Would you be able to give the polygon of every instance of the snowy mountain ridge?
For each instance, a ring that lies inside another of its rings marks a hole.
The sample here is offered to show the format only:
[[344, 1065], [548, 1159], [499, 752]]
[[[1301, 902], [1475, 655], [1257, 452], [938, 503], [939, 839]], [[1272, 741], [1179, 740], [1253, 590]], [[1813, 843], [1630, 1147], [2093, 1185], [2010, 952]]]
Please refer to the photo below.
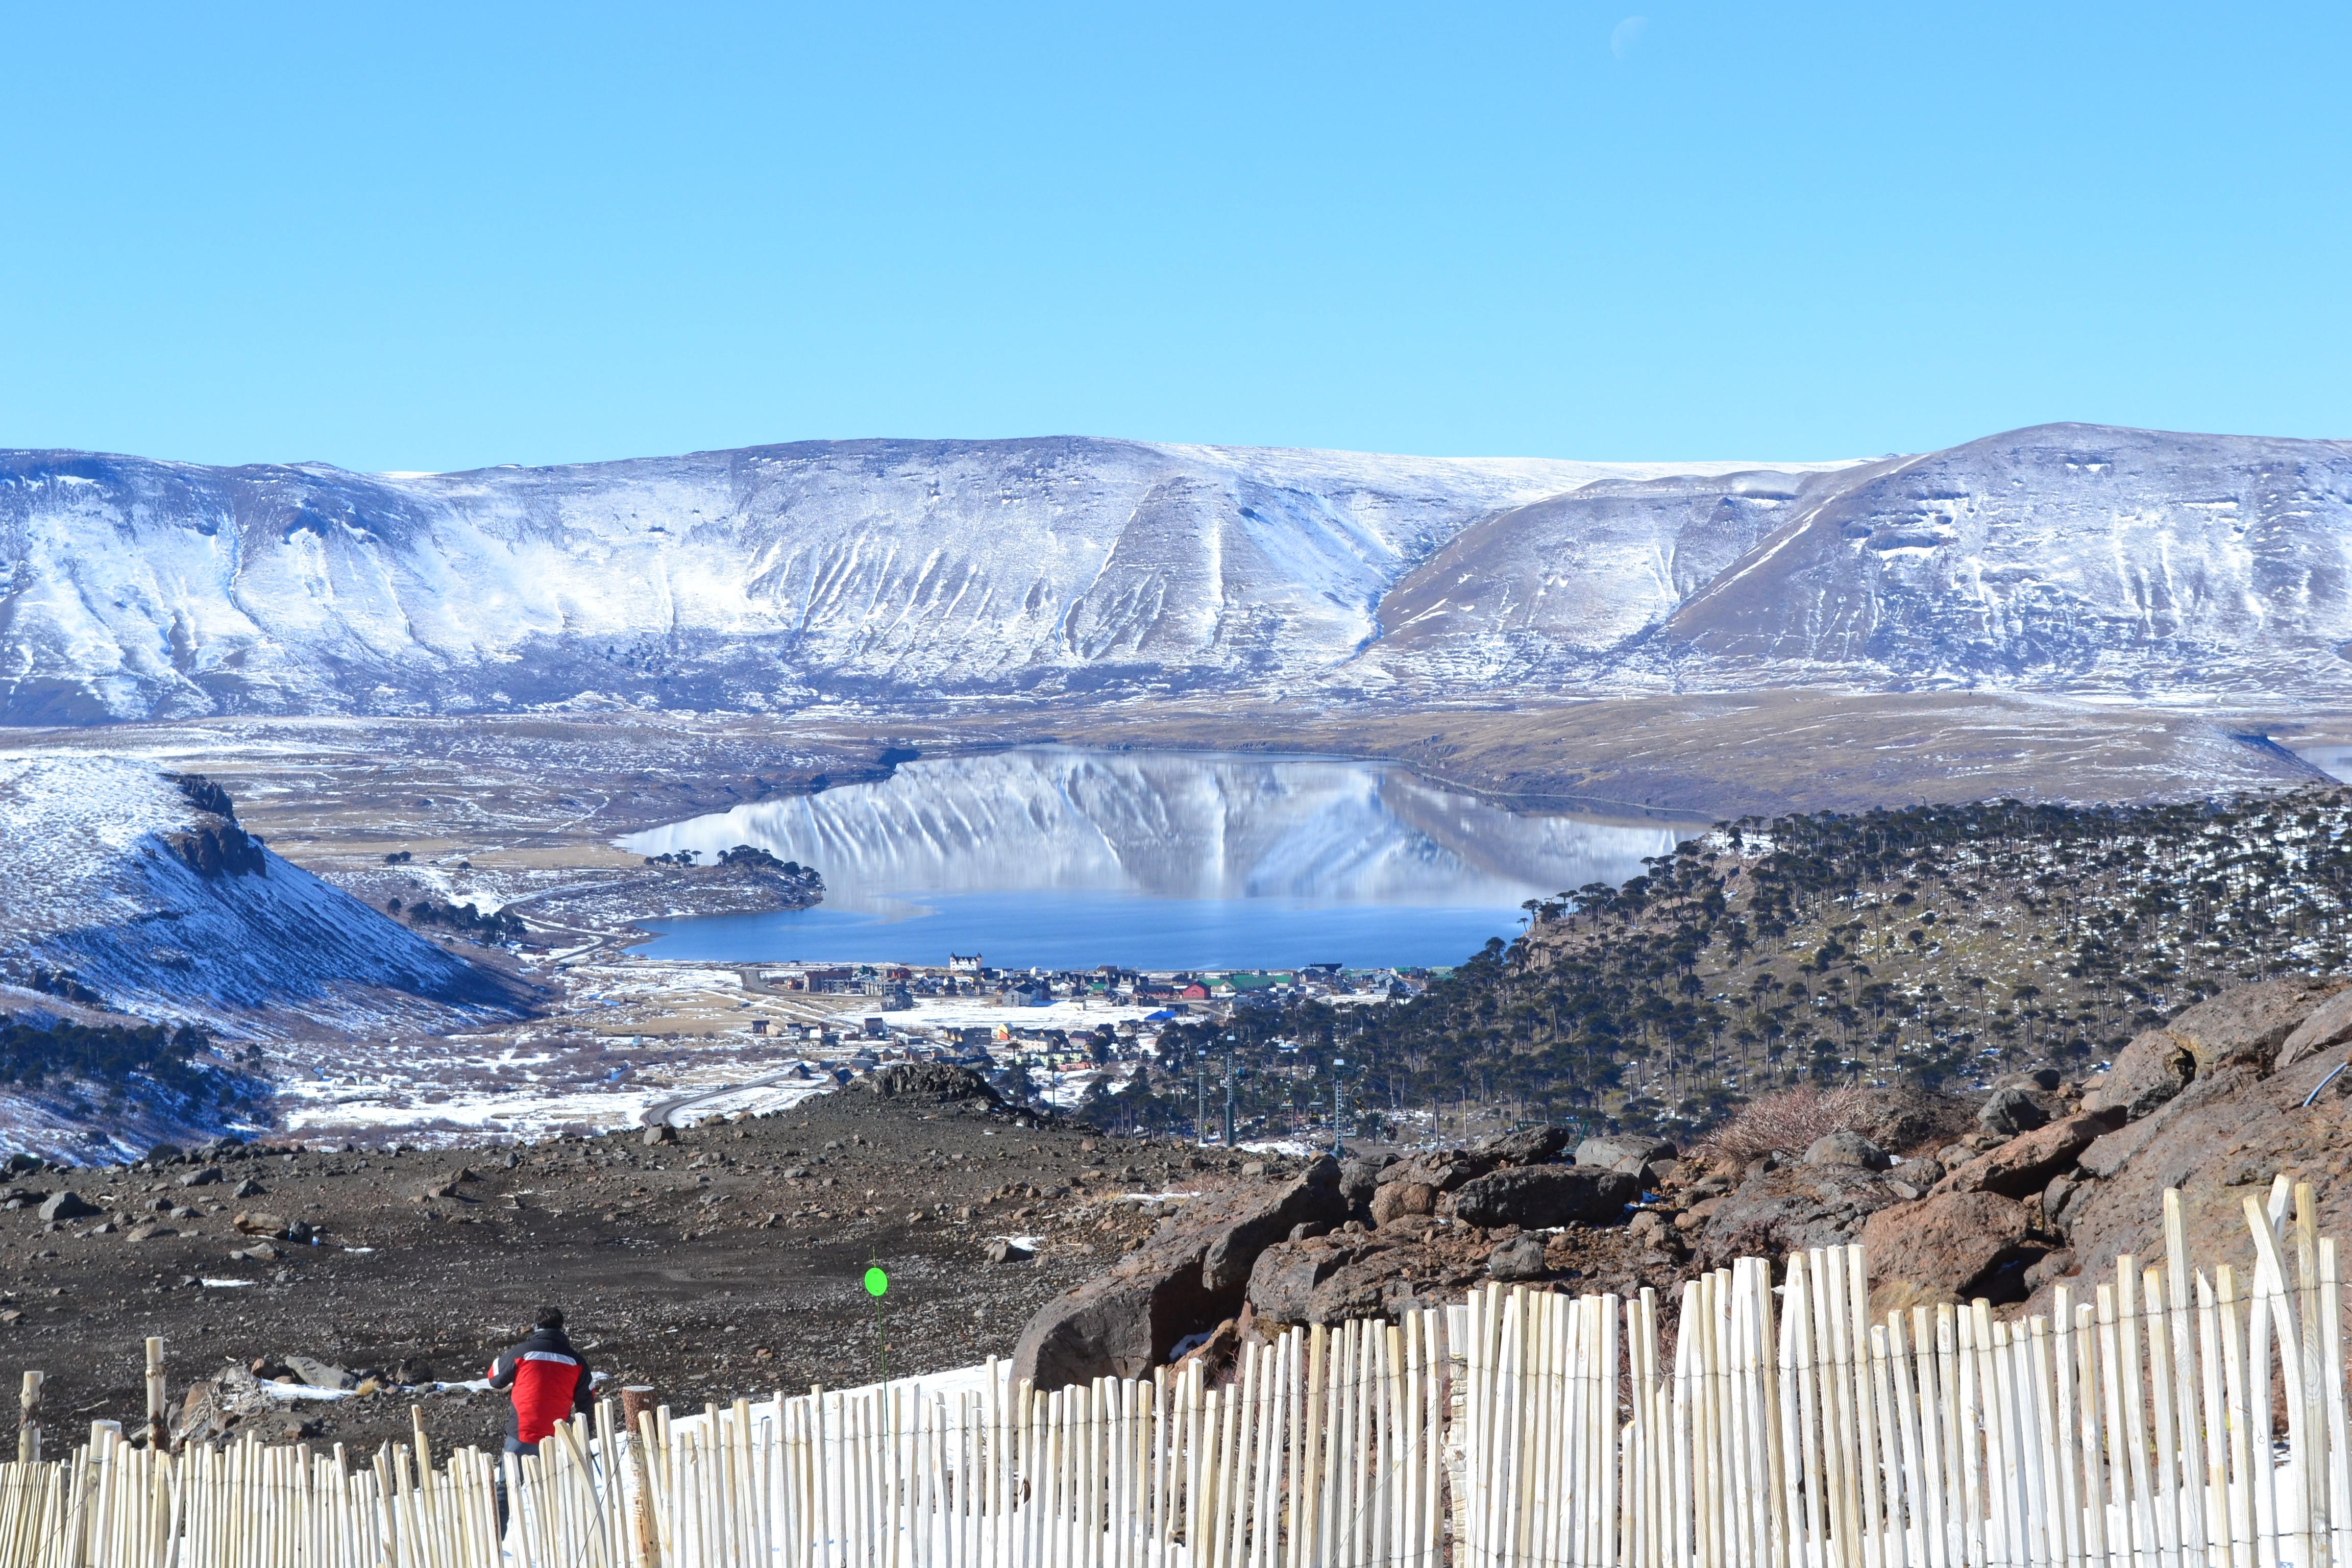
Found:
[[1186, 447], [1093, 439], [822, 442], [556, 468], [374, 477], [312, 464], [226, 468], [79, 453], [0, 452], [0, 722], [79, 723], [221, 713], [454, 713], [616, 706], [775, 712], [833, 699], [904, 705], [1087, 693], [1460, 700], [1801, 686], [1864, 689], [1975, 688], [2137, 698], [2321, 703], [2351, 696], [2352, 444], [2046, 426], [1913, 457], [1849, 464], [1591, 464]]

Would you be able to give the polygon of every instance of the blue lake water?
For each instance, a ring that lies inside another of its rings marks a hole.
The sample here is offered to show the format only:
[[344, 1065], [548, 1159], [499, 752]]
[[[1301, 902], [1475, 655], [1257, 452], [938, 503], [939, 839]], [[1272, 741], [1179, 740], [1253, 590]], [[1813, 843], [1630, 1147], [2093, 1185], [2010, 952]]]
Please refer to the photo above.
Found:
[[635, 951], [656, 958], [748, 962], [809, 960], [944, 963], [950, 952], [978, 952], [995, 967], [1211, 969], [1337, 963], [1352, 967], [1456, 964], [1487, 941], [1519, 930], [1522, 903], [1598, 881], [1621, 882], [1702, 825], [1511, 811], [1381, 763], [1042, 748], [906, 764], [890, 780], [737, 808], [627, 837], [619, 847], [643, 855], [755, 845], [820, 869], [829, 890], [820, 908], [778, 914], [686, 918], [652, 923], [655, 937]]

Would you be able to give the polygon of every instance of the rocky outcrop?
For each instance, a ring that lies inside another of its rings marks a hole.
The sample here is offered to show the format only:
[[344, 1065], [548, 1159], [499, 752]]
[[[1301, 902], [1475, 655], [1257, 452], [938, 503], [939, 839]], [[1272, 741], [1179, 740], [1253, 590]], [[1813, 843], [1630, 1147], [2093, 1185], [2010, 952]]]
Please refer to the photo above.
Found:
[[1455, 1218], [1484, 1228], [1506, 1226], [1542, 1228], [1570, 1225], [1603, 1225], [1622, 1221], [1641, 1191], [1637, 1178], [1619, 1172], [1580, 1165], [1507, 1168], [1473, 1179], [1453, 1192], [1447, 1204]]
[[1013, 1373], [1045, 1389], [1089, 1381], [1097, 1376], [1135, 1377], [1165, 1362], [1179, 1339], [1208, 1330], [1240, 1309], [1253, 1269], [1267, 1248], [1286, 1239], [1297, 1226], [1334, 1223], [1344, 1216], [1338, 1162], [1326, 1157], [1286, 1184], [1247, 1187], [1191, 1205], [1164, 1223], [1160, 1232], [1106, 1273], [1048, 1304], [1028, 1324], [1013, 1351]]
[[[2352, 979], [2285, 976], [2219, 994], [2132, 1039], [2102, 1081], [2095, 1080], [2085, 1097], [2085, 1109], [2117, 1111], [2133, 1120], [2148, 1114], [2198, 1077], [2243, 1063], [2260, 1073], [2352, 1037], [2352, 999], [2322, 1019], [2321, 1005], [2345, 993]], [[2294, 1049], [2282, 1049], [2297, 1035]]]
[[1879, 1211], [1864, 1225], [1862, 1235], [1874, 1287], [1906, 1286], [1909, 1300], [1966, 1300], [1990, 1289], [1995, 1274], [2008, 1265], [2027, 1261], [2021, 1255], [2032, 1229], [2032, 1216], [2024, 1205], [1992, 1193], [1937, 1193], [1918, 1202]]
[[1875, 1213], [1903, 1200], [1892, 1177], [1859, 1164], [1826, 1164], [1760, 1169], [1728, 1194], [1701, 1205], [1705, 1213], [1696, 1251], [1702, 1268], [1724, 1267], [1738, 1257], [1784, 1258], [1792, 1251], [1846, 1244], [1859, 1238], [1864, 1223]]
[[2081, 1154], [2122, 1120], [2112, 1112], [2082, 1112], [2051, 1123], [1992, 1149], [1942, 1178], [1931, 1190], [1935, 1194], [1984, 1192], [2021, 1199], [2042, 1191], [2053, 1178], [2073, 1167]]
[[1435, 1187], [1420, 1182], [1395, 1182], [1378, 1186], [1370, 1201], [1370, 1215], [1376, 1227], [1388, 1228], [1400, 1219], [1434, 1215], [1441, 1195]]
[[2276, 1067], [2282, 1069], [2303, 1058], [2352, 1040], [2352, 989], [2347, 989], [2326, 998], [2282, 1043], [2276, 1057]]
[[946, 1102], [972, 1100], [993, 1103], [1001, 1098], [985, 1079], [968, 1068], [944, 1062], [890, 1063], [876, 1069], [863, 1080], [866, 1089], [879, 1098]]
[[2156, 1027], [2136, 1037], [2116, 1058], [2107, 1073], [2085, 1093], [2085, 1110], [2112, 1113], [2122, 1119], [2137, 1119], [2147, 1115], [2180, 1092], [2196, 1074], [2194, 1055], [2168, 1030]]
[[250, 835], [234, 822], [226, 819], [202, 820], [190, 828], [163, 835], [165, 844], [188, 868], [203, 877], [267, 876], [267, 859], [261, 840]]

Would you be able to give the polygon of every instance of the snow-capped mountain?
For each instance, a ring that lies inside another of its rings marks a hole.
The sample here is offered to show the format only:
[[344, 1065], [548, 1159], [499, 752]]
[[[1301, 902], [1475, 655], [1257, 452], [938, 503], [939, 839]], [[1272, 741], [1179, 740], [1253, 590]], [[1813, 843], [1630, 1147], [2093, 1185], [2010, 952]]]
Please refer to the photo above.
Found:
[[2263, 702], [2344, 701], [2352, 687], [2352, 442], [2186, 435], [2062, 424], [2022, 430], [1938, 452], [1807, 474], [1765, 473], [1599, 484], [1473, 523], [1398, 584], [1380, 610], [1388, 635], [1357, 661], [1387, 679], [1426, 689], [1698, 690], [1829, 685], [1884, 689], [1974, 688], [2163, 699], [2212, 696]]
[[447, 1029], [516, 1014], [523, 989], [446, 951], [283, 859], [236, 825], [227, 796], [198, 781], [174, 779], [146, 761], [84, 754], [26, 752], [0, 758], [0, 886], [9, 889], [0, 930], [0, 977], [22, 1001], [28, 982], [122, 1015], [211, 1025], [233, 1037], [268, 1037], [322, 1029], [373, 1034]]
[[1375, 637], [1374, 605], [1401, 574], [1475, 518], [1603, 477], [1670, 468], [1513, 460], [1468, 461], [1053, 440], [821, 443], [584, 466], [432, 476], [362, 476], [321, 466], [218, 468], [70, 453], [0, 454], [0, 717], [21, 723], [248, 712], [474, 711], [579, 701], [759, 710], [830, 694], [917, 698], [1074, 687], [1230, 687], [1315, 677]]
[[772, 711], [834, 697], [916, 705], [961, 697], [1152, 692], [1453, 700], [1791, 686], [1948, 687], [2314, 703], [2351, 698], [2352, 444], [2047, 426], [1918, 457], [1855, 464], [1589, 464], [1188, 447], [1087, 439], [815, 443], [594, 465], [373, 477], [316, 465], [223, 468], [70, 452], [0, 453], [0, 722], [82, 722], [215, 713], [415, 713], [614, 705]]

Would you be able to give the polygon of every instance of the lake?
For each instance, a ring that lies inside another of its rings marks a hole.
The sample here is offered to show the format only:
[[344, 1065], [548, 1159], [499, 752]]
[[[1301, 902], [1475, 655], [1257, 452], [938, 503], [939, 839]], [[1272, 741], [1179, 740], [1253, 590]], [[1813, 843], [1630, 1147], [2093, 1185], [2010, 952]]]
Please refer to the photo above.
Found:
[[982, 954], [992, 967], [1223, 969], [1337, 963], [1351, 967], [1446, 965], [1520, 928], [1522, 903], [1597, 881], [1622, 882], [1704, 825], [1512, 811], [1391, 764], [1350, 761], [1041, 747], [906, 763], [888, 780], [737, 807], [621, 838], [620, 848], [647, 855], [753, 845], [820, 869], [828, 887], [824, 904], [805, 911], [658, 921], [639, 952], [656, 958], [719, 961], [883, 961], [943, 965], [950, 952]]

